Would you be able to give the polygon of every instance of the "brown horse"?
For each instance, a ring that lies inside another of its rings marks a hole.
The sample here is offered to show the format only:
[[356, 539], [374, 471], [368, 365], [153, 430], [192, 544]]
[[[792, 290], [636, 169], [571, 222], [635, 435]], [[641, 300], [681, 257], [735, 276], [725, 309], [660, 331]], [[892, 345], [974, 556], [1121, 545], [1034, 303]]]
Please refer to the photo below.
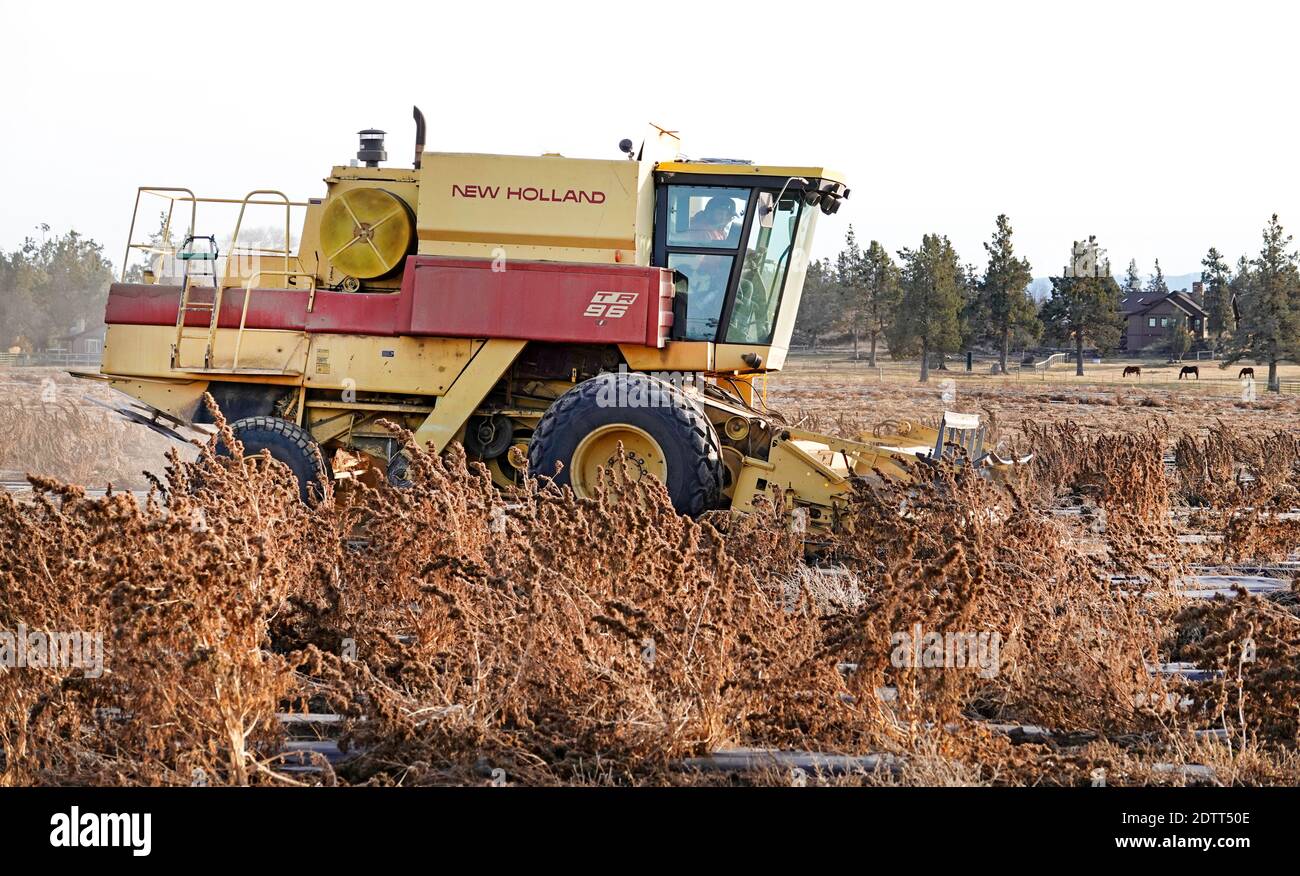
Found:
[[1253, 367], [1245, 367], [1240, 370], [1238, 377], [1239, 380], [1248, 377], [1255, 379], [1255, 372]]
[[1138, 366], [1125, 366], [1122, 376], [1125, 378], [1131, 375], [1141, 377], [1141, 368]]
[[1181, 370], [1178, 379], [1181, 380], [1185, 377], [1194, 377], [1199, 380], [1199, 366], [1184, 366]]

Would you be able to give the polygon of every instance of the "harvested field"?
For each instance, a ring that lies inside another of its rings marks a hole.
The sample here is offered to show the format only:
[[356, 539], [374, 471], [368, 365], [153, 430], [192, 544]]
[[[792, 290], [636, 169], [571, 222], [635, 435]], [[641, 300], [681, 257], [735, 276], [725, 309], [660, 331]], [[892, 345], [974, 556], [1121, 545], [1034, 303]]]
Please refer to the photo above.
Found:
[[[1223, 419], [1246, 431], [1300, 429], [1300, 393], [1270, 393], [1259, 383], [1254, 401], [1246, 402], [1234, 372], [1222, 372], [1216, 365], [1204, 364], [1205, 380], [1177, 382], [1173, 365], [1165, 369], [1171, 373], [1162, 377], [1144, 364], [1145, 382], [1121, 378], [1123, 363], [1088, 367], [1084, 378], [1073, 377], [1073, 367], [1058, 365], [1048, 373], [999, 378], [961, 371], [932, 371], [929, 384], [918, 383], [915, 366], [889, 365], [876, 371], [842, 353], [794, 356], [785, 371], [769, 379], [767, 403], [808, 427], [850, 436], [887, 418], [932, 422], [946, 409], [973, 412], [992, 418], [1006, 442], [1019, 447], [1023, 424], [1069, 420], [1091, 429], [1143, 431], [1154, 417], [1166, 420], [1172, 435], [1201, 434]], [[1285, 388], [1300, 380], [1300, 366], [1282, 366]]]
[[[1296, 398], [1267, 398], [1226, 415], [1209, 401], [1162, 390], [1154, 405], [1050, 400], [1076, 392], [1117, 397], [1128, 390], [964, 384], [949, 405], [934, 387], [875, 384], [796, 364], [769, 386], [768, 402], [818, 428], [850, 434], [886, 416], [932, 419], [944, 408], [994, 412], [1006, 442], [1034, 446], [1039, 457], [1013, 481], [996, 483], [951, 463], [920, 484], [857, 491], [847, 531], [808, 559], [777, 502], [748, 519], [711, 512], [697, 522], [674, 514], [663, 488], [608, 472], [602, 495], [583, 501], [542, 481], [505, 494], [454, 448], [445, 459], [417, 454], [409, 491], [347, 482], [318, 507], [302, 506], [286, 469], [272, 462], [172, 457], [144, 503], [124, 494], [88, 499], [75, 471], [34, 479], [31, 496], [0, 495], [0, 630], [85, 631], [103, 636], [103, 673], [28, 665], [0, 671], [0, 784], [678, 784], [819, 782], [853, 784], [1300, 784], [1300, 587], [1296, 584], [1300, 469]], [[104, 426], [110, 451], [139, 460], [146, 430]]]
[[73, 483], [102, 487], [110, 483], [125, 489], [148, 489], [145, 471], [161, 471], [168, 448], [181, 448], [191, 459], [194, 454], [187, 448], [128, 421], [96, 401], [118, 407], [126, 405], [127, 399], [101, 383], [77, 379], [56, 368], [0, 368], [0, 480], [11, 481], [27, 473], [58, 478]]

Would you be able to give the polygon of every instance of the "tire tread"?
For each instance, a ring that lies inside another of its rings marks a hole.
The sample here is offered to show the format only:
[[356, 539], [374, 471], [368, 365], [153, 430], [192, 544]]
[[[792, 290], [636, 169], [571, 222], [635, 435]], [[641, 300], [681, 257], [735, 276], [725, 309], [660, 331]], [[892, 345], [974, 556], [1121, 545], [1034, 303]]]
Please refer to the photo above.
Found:
[[597, 404], [597, 397], [608, 380], [640, 380], [659, 384], [657, 390], [666, 393], [670, 400], [669, 406], [656, 408], [670, 413], [672, 428], [689, 441], [691, 454], [696, 461], [689, 492], [683, 501], [677, 502], [679, 512], [694, 516], [719, 506], [723, 487], [723, 471], [720, 443], [716, 431], [703, 412], [686, 394], [671, 384], [637, 372], [617, 373], [610, 372], [585, 381], [562, 395], [548, 408], [536, 427], [530, 447], [530, 466], [535, 474], [549, 476], [553, 473], [536, 471], [536, 466], [544, 456], [549, 443], [567, 431], [574, 416], [579, 412]]

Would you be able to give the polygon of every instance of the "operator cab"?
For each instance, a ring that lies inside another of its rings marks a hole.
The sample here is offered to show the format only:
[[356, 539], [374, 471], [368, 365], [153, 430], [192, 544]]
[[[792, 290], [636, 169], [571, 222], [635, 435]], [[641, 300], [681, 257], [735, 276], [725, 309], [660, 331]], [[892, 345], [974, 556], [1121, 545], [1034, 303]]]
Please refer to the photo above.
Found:
[[653, 264], [674, 270], [677, 288], [673, 340], [787, 347], [794, 319], [780, 320], [781, 312], [797, 312], [817, 212], [833, 213], [848, 194], [847, 188], [818, 169], [757, 167], [749, 163], [700, 161], [661, 164], [656, 174], [656, 214]]

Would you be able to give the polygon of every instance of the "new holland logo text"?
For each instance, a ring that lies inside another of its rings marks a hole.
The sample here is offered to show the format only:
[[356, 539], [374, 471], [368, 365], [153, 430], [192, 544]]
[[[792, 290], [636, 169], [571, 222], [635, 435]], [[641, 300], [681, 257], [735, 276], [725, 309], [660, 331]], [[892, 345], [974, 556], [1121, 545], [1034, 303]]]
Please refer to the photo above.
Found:
[[467, 184], [451, 184], [451, 197], [475, 199], [499, 199], [503, 193], [505, 199], [545, 203], [603, 204], [606, 199], [605, 192], [568, 189], [564, 190], [532, 186], [518, 187], [503, 187], [499, 185]]
[[626, 315], [629, 308], [637, 299], [639, 293], [629, 292], [611, 292], [602, 291], [595, 293], [583, 316], [602, 318], [620, 318]]

